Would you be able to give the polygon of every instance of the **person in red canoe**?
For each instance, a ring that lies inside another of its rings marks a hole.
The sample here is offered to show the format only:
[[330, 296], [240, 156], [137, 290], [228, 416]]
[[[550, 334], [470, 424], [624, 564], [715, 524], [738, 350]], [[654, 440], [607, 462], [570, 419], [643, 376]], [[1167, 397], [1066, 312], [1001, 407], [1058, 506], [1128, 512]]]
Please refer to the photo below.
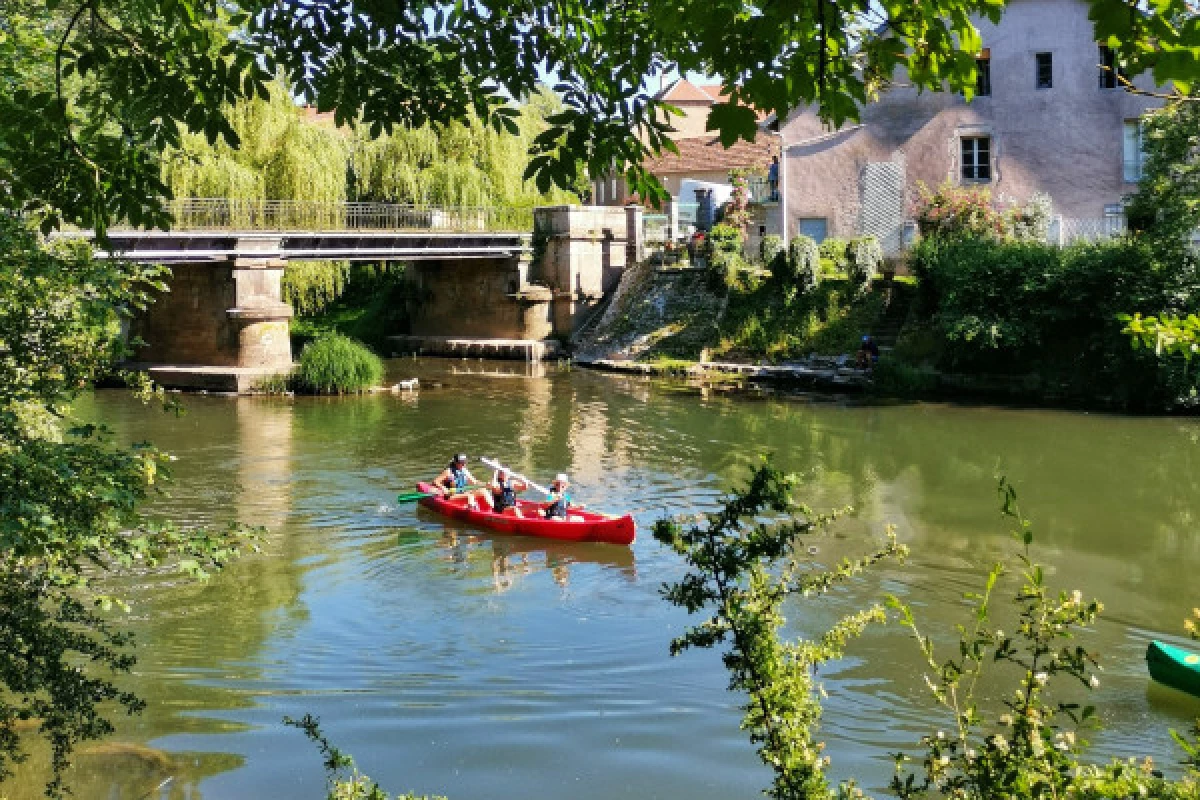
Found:
[[558, 473], [550, 486], [549, 503], [544, 510], [544, 515], [548, 519], [570, 520], [569, 510], [573, 508], [582, 509], [583, 505], [572, 504], [570, 495], [568, 491], [569, 481], [566, 473]]
[[492, 507], [494, 512], [498, 514], [506, 514], [518, 517], [524, 517], [517, 504], [517, 492], [526, 491], [529, 487], [525, 481], [512, 477], [506, 469], [495, 470], [490, 486], [492, 494]]
[[443, 495], [460, 494], [466, 498], [466, 503], [469, 508], [476, 509], [478, 505], [477, 497], [484, 498], [483, 502], [490, 507], [489, 494], [486, 490], [477, 492], [467, 491], [469, 486], [477, 486], [482, 484], [470, 472], [466, 467], [468, 459], [466, 453], [458, 453], [445, 469], [432, 481], [433, 485], [441, 490]]

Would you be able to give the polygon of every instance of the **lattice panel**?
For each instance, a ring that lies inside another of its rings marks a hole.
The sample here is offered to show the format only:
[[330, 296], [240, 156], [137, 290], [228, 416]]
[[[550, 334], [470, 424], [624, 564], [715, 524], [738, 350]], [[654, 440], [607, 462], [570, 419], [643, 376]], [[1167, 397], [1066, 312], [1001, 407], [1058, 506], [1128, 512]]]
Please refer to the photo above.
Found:
[[874, 235], [880, 242], [885, 256], [899, 253], [903, 246], [905, 179], [905, 166], [903, 162], [877, 162], [865, 164], [860, 177], [860, 213], [858, 229], [860, 235]]

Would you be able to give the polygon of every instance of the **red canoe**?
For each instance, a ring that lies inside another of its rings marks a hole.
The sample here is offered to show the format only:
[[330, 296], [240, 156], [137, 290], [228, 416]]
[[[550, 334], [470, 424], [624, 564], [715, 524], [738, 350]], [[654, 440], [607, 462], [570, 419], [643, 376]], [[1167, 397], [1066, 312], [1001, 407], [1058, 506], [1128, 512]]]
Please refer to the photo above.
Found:
[[[497, 514], [488, 509], [472, 510], [466, 506], [466, 496], [444, 498], [439, 496], [423, 498], [418, 502], [425, 507], [440, 514], [498, 532], [528, 536], [573, 541], [610, 543], [624, 545], [632, 544], [635, 538], [635, 522], [629, 514], [620, 517], [584, 510], [572, 509], [568, 520], [546, 519], [542, 512], [547, 504], [525, 500], [517, 500], [523, 517], [507, 514]], [[418, 483], [417, 490], [423, 492], [436, 491], [430, 483]]]

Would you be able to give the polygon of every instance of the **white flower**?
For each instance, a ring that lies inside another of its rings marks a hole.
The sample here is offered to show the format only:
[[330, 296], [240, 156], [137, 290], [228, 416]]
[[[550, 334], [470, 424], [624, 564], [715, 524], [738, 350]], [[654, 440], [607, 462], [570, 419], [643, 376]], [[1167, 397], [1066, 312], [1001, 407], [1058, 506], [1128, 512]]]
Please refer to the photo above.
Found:
[[1078, 589], [1073, 591], [1071, 598], [1072, 603], [1075, 605], [1081, 605], [1082, 601], [1082, 592]]
[[938, 764], [943, 767], [949, 766], [950, 760], [948, 756], [942, 755], [938, 760]]
[[976, 759], [977, 754], [974, 749], [968, 748], [965, 752], [965, 756], [968, 761]]
[[1089, 686], [1094, 689], [1099, 687], [1100, 682], [1097, 676], [1093, 674], [1089, 679]]
[[1045, 686], [1050, 678], [1046, 672], [1038, 672], [1033, 676], [1036, 683], [1040, 686]]
[[1002, 752], [1007, 752], [1009, 748], [1009, 745], [1006, 739], [998, 734], [992, 737], [991, 742], [994, 747]]
[[999, 721], [1001, 725], [1007, 726], [1011, 726], [1013, 723], [1013, 717], [1007, 713], [1000, 716]]

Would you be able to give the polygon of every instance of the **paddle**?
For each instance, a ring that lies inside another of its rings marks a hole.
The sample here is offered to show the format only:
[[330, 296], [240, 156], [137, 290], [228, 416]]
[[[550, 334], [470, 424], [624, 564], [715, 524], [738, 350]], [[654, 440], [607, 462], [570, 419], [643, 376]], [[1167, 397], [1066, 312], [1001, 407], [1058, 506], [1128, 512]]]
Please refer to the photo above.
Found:
[[[547, 495], [551, 494], [550, 490], [532, 481], [522, 474], [516, 473], [502, 464], [492, 459], [484, 457], [480, 459], [482, 463], [496, 470], [504, 470], [512, 477], [522, 481], [532, 488], [537, 490]], [[608, 518], [614, 519], [619, 517], [617, 515], [607, 514], [603, 512], [593, 511], [591, 513]]]
[[502, 470], [508, 473], [512, 477], [522, 481], [532, 488], [537, 490], [547, 495], [551, 493], [549, 489], [534, 482], [522, 474], [517, 473], [506, 467], [497, 461], [485, 457], [480, 459], [482, 463], [496, 470]]
[[[409, 492], [397, 496], [396, 501], [400, 503], [415, 502], [428, 497], [439, 497], [444, 496], [439, 492]], [[466, 490], [451, 489], [448, 493], [452, 495], [461, 491], [465, 492]]]

